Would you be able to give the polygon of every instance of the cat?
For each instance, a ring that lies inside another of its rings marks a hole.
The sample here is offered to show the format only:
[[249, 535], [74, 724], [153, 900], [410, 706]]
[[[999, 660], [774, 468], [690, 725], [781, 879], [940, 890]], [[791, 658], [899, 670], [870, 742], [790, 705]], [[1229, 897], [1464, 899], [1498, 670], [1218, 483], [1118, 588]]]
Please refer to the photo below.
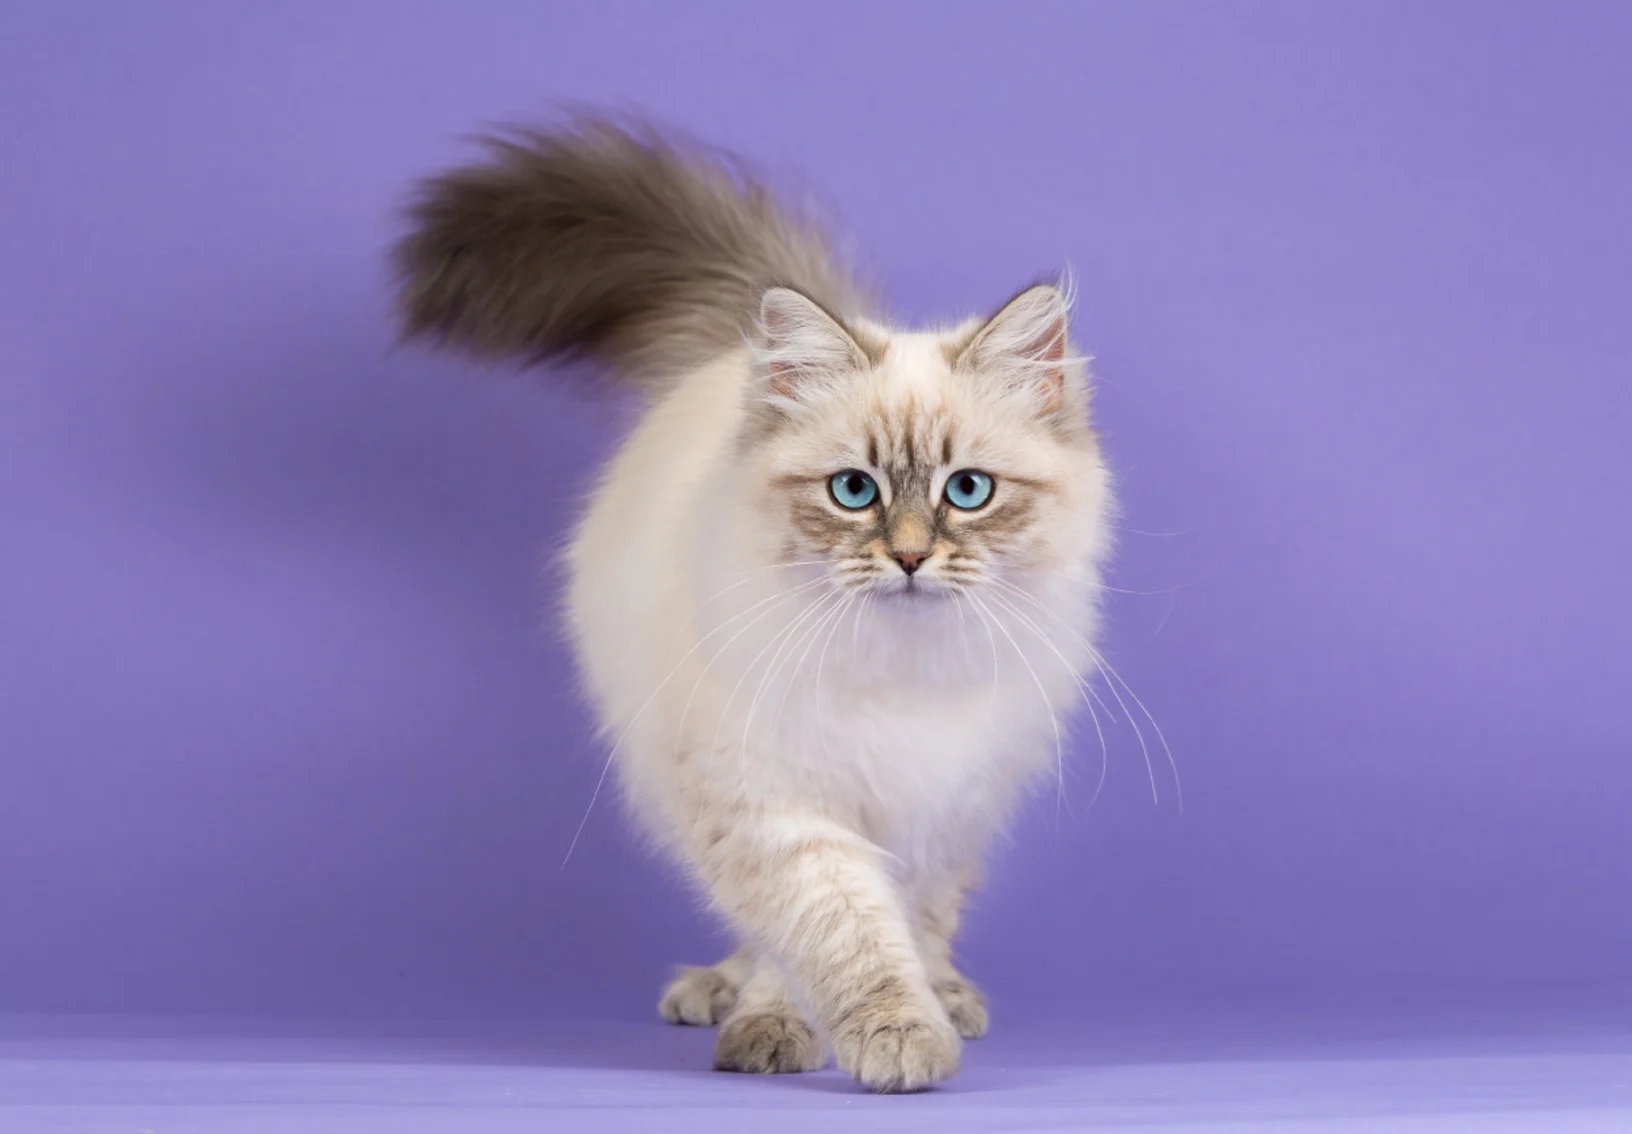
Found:
[[558, 126], [490, 136], [484, 160], [422, 181], [394, 256], [403, 333], [491, 360], [581, 360], [642, 395], [643, 415], [602, 474], [569, 546], [565, 621], [625, 799], [643, 830], [693, 878], [741, 947], [716, 966], [681, 968], [659, 1004], [669, 1022], [719, 1027], [714, 1066], [742, 1072], [796, 1072], [837, 1065], [877, 1092], [917, 1091], [956, 1072], [962, 1043], [987, 1029], [984, 998], [955, 966], [952, 948], [965, 896], [980, 880], [982, 856], [1031, 783], [1060, 776], [1062, 721], [1084, 694], [1111, 536], [1112, 484], [1091, 419], [1088, 367], [1069, 342], [1069, 286], [1046, 282], [1025, 288], [989, 316], [928, 330], [892, 326], [843, 264], [808, 211], [786, 207], [734, 159], [636, 121], [582, 115]]

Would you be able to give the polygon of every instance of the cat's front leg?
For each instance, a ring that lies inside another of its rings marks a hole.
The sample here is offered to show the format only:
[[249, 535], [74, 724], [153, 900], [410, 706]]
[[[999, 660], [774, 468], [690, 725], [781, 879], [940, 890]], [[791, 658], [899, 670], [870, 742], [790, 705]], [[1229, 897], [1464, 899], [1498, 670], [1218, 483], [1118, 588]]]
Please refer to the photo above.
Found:
[[840, 1067], [874, 1090], [892, 1092], [917, 1090], [952, 1075], [958, 1066], [961, 1041], [933, 988], [903, 904], [874, 847], [855, 832], [818, 814], [757, 809], [702, 823], [695, 852], [698, 867], [714, 901], [748, 938], [757, 942], [796, 979], [829, 1039]]

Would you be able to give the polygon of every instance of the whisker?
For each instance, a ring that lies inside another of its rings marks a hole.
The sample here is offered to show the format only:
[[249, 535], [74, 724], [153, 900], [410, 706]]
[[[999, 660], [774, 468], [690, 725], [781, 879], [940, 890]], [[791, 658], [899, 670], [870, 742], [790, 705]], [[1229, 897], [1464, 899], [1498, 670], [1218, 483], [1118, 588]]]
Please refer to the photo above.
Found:
[[[816, 730], [825, 755], [827, 738], [829, 734], [825, 722], [825, 702], [822, 695], [822, 682], [827, 651], [831, 643], [833, 634], [831, 630], [828, 639], [825, 643], [818, 659], [815, 688]], [[860, 620], [870, 607], [874, 592], [867, 592], [862, 595], [856, 610], [852, 631], [852, 639], [854, 643]]]
[[751, 569], [740, 573], [743, 577], [714, 593], [699, 603], [694, 613], [699, 612], [705, 607], [727, 593], [750, 582], [755, 577], [768, 571], [807, 566], [819, 566], [825, 564], [826, 560], [807, 560], [773, 564]]
[[966, 664], [971, 664], [967, 632], [967, 620], [965, 615], [964, 606], [961, 600], [961, 595], [954, 593], [956, 611], [958, 623], [958, 630], [960, 642], [960, 651]]
[[[564, 870], [582, 833], [605, 782], [617, 753], [637, 722], [691, 656], [697, 652], [709, 639], [722, 632], [734, 622], [759, 608], [780, 599], [793, 596], [825, 582], [819, 578], [761, 600], [724, 622], [693, 645], [678, 661], [631, 718], [614, 743], [602, 768], [585, 813], [576, 830], [560, 868]], [[770, 612], [766, 610], [741, 630], [739, 635]]]
[[[837, 597], [839, 601], [815, 618], [809, 630], [801, 634], [786, 657], [782, 657], [782, 648], [778, 649], [761, 680], [744, 726], [742, 744], [745, 752], [760, 698], [767, 688], [767, 681], [774, 690], [775, 676], [799, 648], [800, 643], [807, 643], [778, 705], [776, 719], [780, 719], [781, 710], [786, 701], [799, 668], [831, 615], [841, 613], [851, 596], [844, 592], [836, 591], [819, 601], [825, 603], [828, 599]], [[784, 643], [792, 640], [791, 635]]]
[[[703, 681], [715, 662], [727, 652], [734, 643], [755, 625], [773, 612], [774, 609], [765, 611], [743, 626], [715, 651], [708, 659], [689, 693], [676, 729], [675, 740], [676, 752], [681, 747], [685, 724], [693, 701]], [[826, 580], [814, 580], [777, 597], [791, 597]], [[748, 613], [754, 608], [750, 608], [744, 614]]]
[[[1018, 585], [995, 577], [991, 580], [1026, 598], [1073, 634], [1094, 660], [1114, 697], [1127, 715], [1143, 749], [1145, 745], [1142, 731], [1115, 687], [1118, 682], [1139, 707], [1155, 731], [1163, 748], [1175, 782], [1176, 797], [1181, 813], [1183, 808], [1182, 784], [1173, 753], [1154, 717], [1125, 680], [1113, 670], [1107, 671], [1109, 664], [1093, 644], [1051, 610], [1037, 597]], [[1157, 795], [1153, 770], [1151, 770], [1153, 798]], [[1149, 764], [1148, 748], [1145, 761]]]
[[[861, 600], [851, 594], [838, 609], [837, 616], [832, 621], [818, 659], [814, 691], [815, 702], [819, 714], [821, 711], [822, 701], [822, 681], [827, 653], [845, 612]], [[858, 621], [860, 613], [859, 607], [856, 612]], [[801, 668], [805, 660], [802, 656], [800, 663]], [[807, 656], [809, 651], [807, 646]]]
[[1143, 712], [1159, 739], [1167, 758], [1174, 781], [1178, 807], [1181, 814], [1183, 813], [1183, 794], [1182, 783], [1175, 758], [1162, 730], [1151, 713], [1131, 687], [1099, 652], [1090, 647], [1097, 665], [1111, 678], [1118, 682]]
[[876, 592], [868, 591], [863, 594], [852, 627], [852, 659], [859, 658], [860, 653], [858, 637], [863, 614], [867, 611], [876, 596]]
[[1055, 655], [1076, 683], [1079, 694], [1088, 710], [1101, 746], [1102, 756], [1099, 779], [1088, 807], [1091, 812], [1104, 787], [1108, 771], [1108, 746], [1092, 702], [1089, 698], [1090, 687], [1087, 682], [1040, 627], [1001, 594], [994, 593], [990, 597], [1001, 605], [1017, 618], [1039, 638]]
[[1091, 652], [1096, 665], [1105, 678], [1107, 687], [1122, 708], [1138, 740], [1146, 766], [1153, 797], [1153, 803], [1159, 805], [1160, 801], [1152, 762], [1150, 758], [1148, 746], [1139, 725], [1107, 673], [1103, 662], [1097, 652]]
[[1114, 530], [1139, 535], [1158, 538], [1171, 538], [1190, 534], [1194, 529], [1182, 529], [1177, 531], [1165, 532], [1151, 531], [1113, 525], [1106, 525]]
[[770, 571], [809, 566], [821, 566], [827, 562], [820, 559], [771, 564], [736, 573], [733, 577], [737, 580], [717, 591], [697, 604], [688, 615], [685, 621], [676, 632], [673, 640], [679, 640], [695, 623], [698, 615], [711, 604], [728, 593], [755, 580], [757, 576]]
[[1097, 589], [1120, 594], [1143, 596], [1152, 596], [1169, 595], [1196, 586], [1194, 582], [1176, 584], [1170, 587], [1149, 590], [1122, 588], [1110, 585], [1098, 579], [1060, 570], [1039, 567], [1030, 569], [1041, 573], [1054, 575], [1072, 582], [1091, 585]]
[[1158, 636], [1165, 627], [1174, 612], [1176, 608], [1176, 600], [1170, 600], [1167, 610], [1155, 629], [1152, 633], [1151, 638]]
[[1057, 767], [1057, 786], [1058, 798], [1069, 812], [1070, 806], [1065, 790], [1063, 754], [1063, 744], [1057, 719], [1044, 687], [1026, 655], [1001, 621], [985, 607], [979, 596], [971, 594], [970, 598], [976, 605], [977, 609], [984, 610], [991, 615], [993, 621], [1011, 644], [1033, 680], [1048, 712], [1056, 743]]
[[[983, 616], [979, 618], [989, 641], [991, 655], [992, 684], [985, 712], [986, 722], [989, 726], [991, 716], [994, 710], [998, 691], [998, 652], [995, 638], [986, 620]], [[973, 594], [961, 594], [957, 596], [960, 601], [966, 597], [974, 600]], [[976, 610], [976, 614], [980, 617], [980, 612]]]
[[[765, 644], [745, 668], [721, 709], [721, 714], [713, 740], [710, 745], [711, 751], [717, 750], [726, 719], [738, 693], [749, 676], [753, 674], [763, 656], [775, 646], [780, 654], [781, 647], [817, 606], [824, 602], [836, 592], [829, 591], [806, 604], [792, 622], [779, 630]], [[746, 760], [746, 731], [742, 752], [742, 759]], [[760, 689], [762, 689], [764, 677], [762, 672]]]
[[[1066, 621], [1039, 598], [1023, 588], [1013, 583], [992, 575], [987, 581], [1026, 599], [1031, 605], [1050, 618], [1069, 633], [1087, 650], [1092, 650], [1092, 643], [1075, 627]], [[1088, 694], [1098, 706], [1106, 712], [1108, 718], [1113, 721], [1119, 720], [1110, 707], [1099, 695], [1092, 685], [1085, 681], [1085, 687]]]
[[1146, 765], [1154, 802], [1160, 805], [1159, 793], [1147, 742], [1140, 726], [1110, 678], [1105, 672], [1101, 656], [1088, 639], [1055, 614], [1039, 598], [1017, 585], [1000, 580], [993, 580], [1002, 583], [1014, 591], [1025, 596], [1039, 608], [1052, 617], [1072, 634], [1093, 659], [1113, 697], [1121, 708], [1135, 734], [1141, 749], [1142, 757]]

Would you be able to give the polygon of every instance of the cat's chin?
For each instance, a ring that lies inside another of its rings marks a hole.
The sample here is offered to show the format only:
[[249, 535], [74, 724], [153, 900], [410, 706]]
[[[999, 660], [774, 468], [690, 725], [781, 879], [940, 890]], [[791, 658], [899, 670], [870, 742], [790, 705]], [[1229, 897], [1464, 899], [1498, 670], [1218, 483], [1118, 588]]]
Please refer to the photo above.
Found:
[[877, 601], [896, 611], [916, 615], [933, 613], [949, 606], [957, 593], [954, 588], [933, 582], [914, 579], [904, 579], [897, 583], [875, 587], [874, 591], [878, 596]]

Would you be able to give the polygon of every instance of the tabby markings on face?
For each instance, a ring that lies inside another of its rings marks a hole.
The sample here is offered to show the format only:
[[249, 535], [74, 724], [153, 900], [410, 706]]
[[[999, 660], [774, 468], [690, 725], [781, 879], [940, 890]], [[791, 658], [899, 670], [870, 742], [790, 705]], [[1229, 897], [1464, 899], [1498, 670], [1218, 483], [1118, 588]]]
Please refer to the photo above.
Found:
[[956, 417], [944, 410], [910, 405], [894, 409], [881, 408], [869, 423], [862, 447], [866, 458], [864, 466], [836, 470], [826, 478], [784, 476], [778, 486], [791, 495], [790, 517], [804, 541], [833, 560], [835, 577], [843, 584], [910, 594], [951, 592], [977, 584], [989, 573], [992, 559], [1011, 549], [1036, 520], [1038, 483], [1028, 478], [994, 473], [959, 462], [960, 449]]

